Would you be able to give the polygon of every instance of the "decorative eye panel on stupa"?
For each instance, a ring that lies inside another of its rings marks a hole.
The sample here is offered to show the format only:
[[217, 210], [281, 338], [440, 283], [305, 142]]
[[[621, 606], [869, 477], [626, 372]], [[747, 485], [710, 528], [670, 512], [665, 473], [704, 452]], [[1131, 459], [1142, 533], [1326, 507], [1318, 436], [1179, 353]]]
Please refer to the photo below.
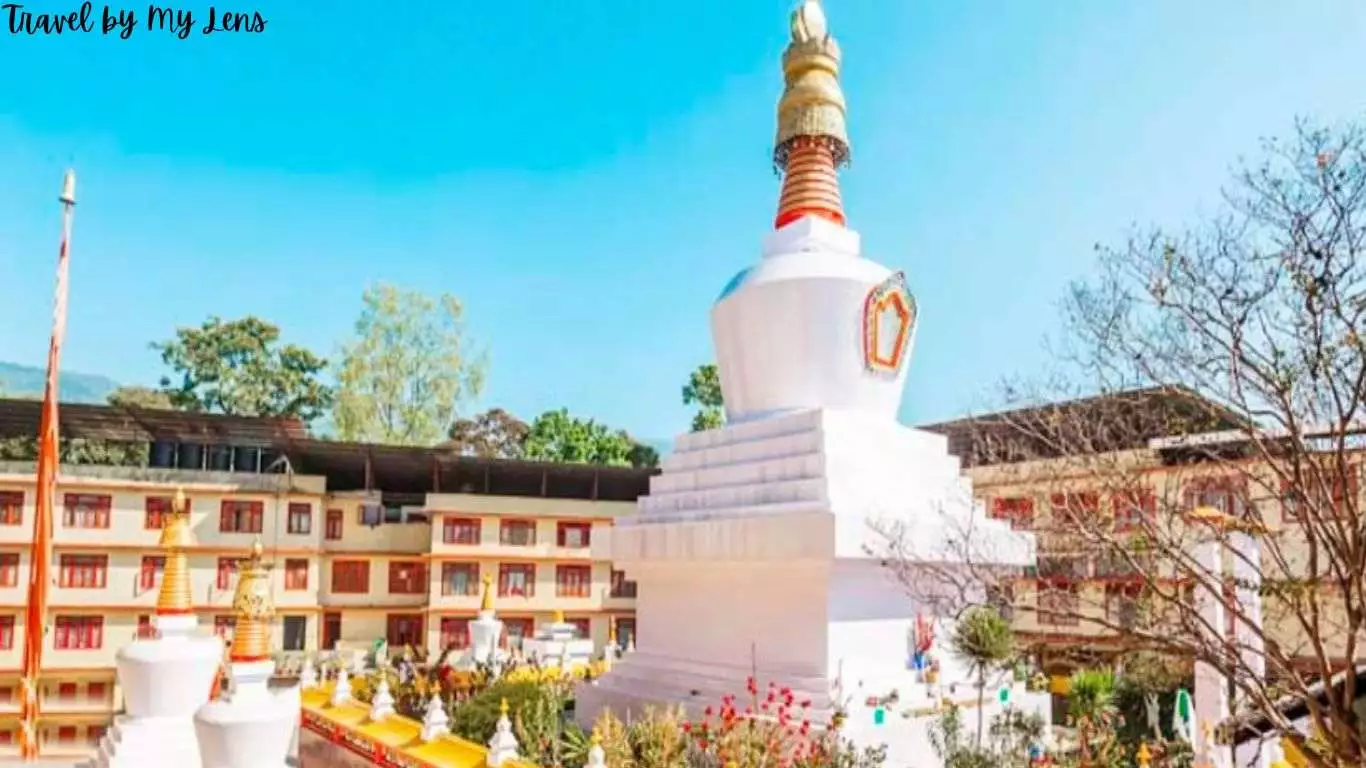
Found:
[[917, 312], [916, 304], [906, 285], [904, 273], [898, 272], [870, 290], [864, 304], [863, 313], [863, 355], [865, 368], [872, 373], [894, 377], [899, 373], [904, 361], [916, 320]]

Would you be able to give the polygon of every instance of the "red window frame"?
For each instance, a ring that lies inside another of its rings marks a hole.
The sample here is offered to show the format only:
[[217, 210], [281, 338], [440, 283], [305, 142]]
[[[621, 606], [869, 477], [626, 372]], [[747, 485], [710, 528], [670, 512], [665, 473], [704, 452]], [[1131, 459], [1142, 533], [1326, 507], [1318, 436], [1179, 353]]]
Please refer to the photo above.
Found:
[[[1326, 519], [1336, 519], [1347, 513], [1346, 502], [1348, 496], [1359, 497], [1360, 493], [1359, 489], [1360, 485], [1358, 477], [1359, 469], [1355, 464], [1349, 464], [1347, 470], [1348, 474], [1345, 484], [1341, 478], [1333, 478], [1333, 487], [1330, 500], [1320, 499], [1318, 506], [1320, 510], [1319, 516]], [[1283, 522], [1295, 522], [1300, 520], [1300, 515], [1294, 508], [1295, 500], [1286, 498], [1295, 495], [1296, 490], [1291, 482], [1284, 480], [1281, 484], [1281, 505]], [[1306, 484], [1312, 485], [1322, 481], [1311, 477], [1306, 480]], [[1322, 493], [1315, 489], [1315, 495], [1322, 498]]]
[[1050, 496], [1051, 520], [1054, 525], [1093, 521], [1100, 510], [1100, 498], [1098, 493], [1091, 491], [1055, 493]]
[[388, 573], [388, 588], [389, 594], [424, 594], [428, 591], [426, 574], [426, 570], [423, 563], [419, 561], [410, 561], [396, 560], [389, 562]]
[[447, 516], [443, 520], [443, 543], [463, 545], [480, 545], [482, 536], [482, 525], [480, 519]]
[[136, 633], [136, 637], [142, 639], [154, 639], [157, 634], [150, 621], [150, 615], [143, 614], [138, 616]]
[[[1036, 610], [1039, 625], [1075, 627], [1079, 624], [1080, 602], [1079, 586], [1075, 583], [1064, 583], [1039, 581], [1036, 587]], [[1061, 606], [1057, 603], [1068, 603]]]
[[77, 697], [78, 687], [75, 682], [61, 682], [58, 686], [57, 698], [64, 701], [74, 701]]
[[311, 535], [312, 505], [306, 502], [290, 502], [287, 509], [287, 533], [293, 535]]
[[[145, 511], [144, 528], [149, 530], [163, 529], [165, 516], [171, 513], [173, 506], [173, 498], [168, 496], [148, 496], [145, 500]], [[190, 511], [191, 503], [187, 498], [186, 505], [186, 513]]]
[[233, 588], [235, 577], [239, 568], [239, 562], [238, 558], [223, 557], [219, 557], [217, 565], [216, 588], [220, 590], [228, 590]]
[[[557, 526], [557, 546], [561, 548], [583, 549], [591, 547], [592, 524], [580, 522], [559, 522]], [[582, 534], [582, 544], [568, 544], [570, 532], [578, 532]]]
[[63, 526], [70, 528], [97, 529], [108, 529], [110, 525], [110, 512], [112, 505], [112, 496], [104, 494], [65, 493], [63, 500]]
[[624, 571], [616, 570], [612, 570], [610, 576], [610, 597], [615, 598], [635, 599], [637, 595], [637, 585], [635, 581], [628, 580]]
[[14, 700], [14, 694], [15, 690], [13, 686], [5, 685], [0, 687], [0, 703], [8, 703]]
[[77, 730], [76, 726], [59, 726], [57, 730], [57, 741], [61, 744], [67, 744], [74, 743], [77, 739]]
[[[1245, 517], [1247, 508], [1246, 485], [1242, 478], [1214, 476], [1194, 479], [1187, 484], [1184, 490], [1184, 506], [1187, 511], [1192, 511], [1201, 506], [1211, 506], [1224, 515], [1240, 518]], [[1211, 497], [1215, 497], [1216, 503], [1208, 503]]]
[[504, 631], [500, 638], [500, 646], [505, 648], [510, 646], [515, 639], [519, 643], [523, 640], [534, 637], [534, 619], [525, 617], [511, 618], [503, 617]]
[[0, 492], [0, 525], [11, 525], [15, 526], [22, 525], [25, 495], [23, 491], [5, 490]]
[[331, 568], [331, 592], [338, 594], [364, 594], [369, 592], [370, 562], [363, 560], [333, 560]]
[[289, 591], [303, 591], [308, 589], [309, 560], [305, 558], [293, 558], [285, 560], [284, 581], [284, 590]]
[[[499, 544], [506, 546], [535, 546], [537, 539], [537, 528], [535, 520], [519, 519], [500, 520], [499, 535]], [[514, 532], [518, 530], [529, 531], [529, 537], [524, 542], [514, 542]]]
[[589, 618], [585, 617], [577, 617], [575, 618], [566, 618], [566, 623], [573, 625], [579, 638], [591, 638], [591, 622]]
[[164, 574], [166, 560], [165, 556], [152, 556], [148, 555], [142, 557], [139, 578], [139, 588], [144, 591], [150, 590], [159, 586], [161, 580], [160, 576]]
[[326, 511], [325, 535], [326, 540], [340, 540], [342, 537], [344, 514], [343, 510], [334, 508]]
[[1124, 532], [1141, 528], [1145, 521], [1150, 525], [1156, 522], [1156, 495], [1150, 490], [1142, 490], [1126, 491], [1114, 494], [1112, 501], [1114, 528], [1115, 532]]
[[992, 518], [1008, 522], [1013, 530], [1027, 530], [1033, 528], [1035, 516], [1034, 499], [1030, 497], [994, 497], [991, 501], [989, 514]]
[[230, 638], [235, 628], [235, 616], [231, 614], [220, 614], [214, 616], [214, 631], [217, 636], [224, 638]]
[[103, 642], [104, 616], [57, 616], [54, 623], [54, 650], [98, 650], [102, 648]]
[[107, 698], [108, 694], [108, 685], [104, 682], [89, 682], [86, 687], [86, 698], [93, 702], [98, 702]]
[[263, 532], [264, 502], [258, 501], [225, 499], [220, 504], [220, 532], [229, 533], [240, 533], [259, 534]]
[[[458, 595], [471, 596], [480, 594], [480, 567], [478, 563], [464, 562], [447, 562], [442, 564], [442, 595]], [[460, 592], [455, 591], [452, 584], [455, 575], [462, 571], [466, 573], [466, 587], [464, 591]]]
[[585, 598], [591, 596], [592, 576], [592, 569], [590, 565], [567, 564], [558, 564], [556, 568], [556, 597], [576, 597]]
[[97, 746], [106, 734], [107, 726], [101, 725], [91, 725], [87, 727], [87, 741], [92, 746]]
[[61, 554], [59, 563], [59, 587], [71, 589], [103, 589], [107, 587], [108, 569], [108, 555], [98, 554]]
[[19, 553], [11, 552], [0, 553], [0, 587], [15, 587], [18, 583], [18, 574], [20, 557]]
[[391, 613], [386, 616], [386, 641], [392, 647], [400, 647], [406, 645], [425, 646], [425, 622], [422, 614], [399, 613]]
[[11, 650], [14, 646], [16, 619], [15, 615], [7, 615], [5, 616], [0, 616], [0, 650]]
[[440, 648], [444, 650], [450, 648], [457, 650], [467, 649], [470, 645], [469, 625], [471, 620], [466, 617], [441, 617], [440, 622]]
[[[534, 563], [501, 563], [499, 567], [498, 582], [498, 597], [522, 597], [529, 598], [534, 597], [536, 577]], [[512, 586], [512, 578], [513, 574], [522, 574], [526, 585], [524, 589]]]

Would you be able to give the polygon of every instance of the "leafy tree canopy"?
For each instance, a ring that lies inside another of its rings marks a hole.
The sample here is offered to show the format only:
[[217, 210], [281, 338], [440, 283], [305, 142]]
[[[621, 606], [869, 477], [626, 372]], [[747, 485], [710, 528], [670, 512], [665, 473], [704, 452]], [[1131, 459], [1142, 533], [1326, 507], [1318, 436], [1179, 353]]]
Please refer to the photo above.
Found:
[[174, 408], [170, 398], [164, 391], [147, 387], [137, 386], [121, 386], [107, 396], [107, 403], [112, 406], [170, 410]]
[[528, 425], [502, 408], [493, 408], [469, 418], [458, 419], [452, 423], [448, 434], [449, 440], [443, 446], [454, 450], [461, 454], [483, 458], [521, 458], [523, 454], [523, 443], [529, 432]]
[[689, 379], [682, 390], [682, 398], [684, 405], [695, 405], [700, 408], [694, 415], [691, 428], [695, 432], [721, 427], [724, 422], [724, 404], [717, 366], [712, 362], [700, 366], [690, 374]]
[[658, 454], [653, 449], [638, 443], [625, 430], [614, 430], [598, 421], [571, 416], [566, 409], [545, 412], [533, 421], [523, 444], [525, 457], [533, 460], [625, 466], [654, 466], [658, 461]]
[[173, 339], [152, 345], [175, 375], [162, 377], [160, 386], [171, 406], [186, 410], [247, 416], [290, 417], [311, 421], [323, 413], [332, 402], [333, 392], [317, 376], [327, 365], [326, 360], [299, 346], [279, 344], [280, 334], [278, 326], [253, 316], [227, 322], [214, 316], [197, 328], [178, 328]]
[[438, 298], [380, 283], [364, 291], [362, 312], [356, 323], [354, 338], [344, 346], [339, 372], [335, 422], [341, 440], [408, 445], [433, 445], [449, 434], [458, 405], [481, 392], [487, 360], [472, 351], [464, 329], [462, 304], [453, 296], [445, 293]]

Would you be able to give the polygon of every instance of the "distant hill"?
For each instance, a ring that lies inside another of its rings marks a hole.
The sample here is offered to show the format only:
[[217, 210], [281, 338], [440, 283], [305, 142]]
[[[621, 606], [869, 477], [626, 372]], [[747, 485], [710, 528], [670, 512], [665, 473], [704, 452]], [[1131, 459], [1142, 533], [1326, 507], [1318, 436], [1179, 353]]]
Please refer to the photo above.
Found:
[[[92, 403], [103, 404], [107, 396], [119, 386], [117, 382], [104, 376], [67, 371], [60, 374], [59, 400], [63, 402]], [[42, 396], [46, 374], [43, 368], [0, 361], [0, 395], [10, 397]]]

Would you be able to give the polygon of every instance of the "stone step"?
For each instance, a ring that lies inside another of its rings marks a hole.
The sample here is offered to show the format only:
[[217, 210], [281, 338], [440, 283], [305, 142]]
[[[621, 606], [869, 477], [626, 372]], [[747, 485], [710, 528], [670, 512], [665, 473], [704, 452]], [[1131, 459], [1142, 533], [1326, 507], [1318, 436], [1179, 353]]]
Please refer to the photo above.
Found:
[[755, 506], [804, 502], [819, 502], [825, 500], [827, 483], [822, 477], [797, 480], [772, 481], [699, 490], [668, 493], [643, 497], [638, 502], [640, 513], [645, 514]]

